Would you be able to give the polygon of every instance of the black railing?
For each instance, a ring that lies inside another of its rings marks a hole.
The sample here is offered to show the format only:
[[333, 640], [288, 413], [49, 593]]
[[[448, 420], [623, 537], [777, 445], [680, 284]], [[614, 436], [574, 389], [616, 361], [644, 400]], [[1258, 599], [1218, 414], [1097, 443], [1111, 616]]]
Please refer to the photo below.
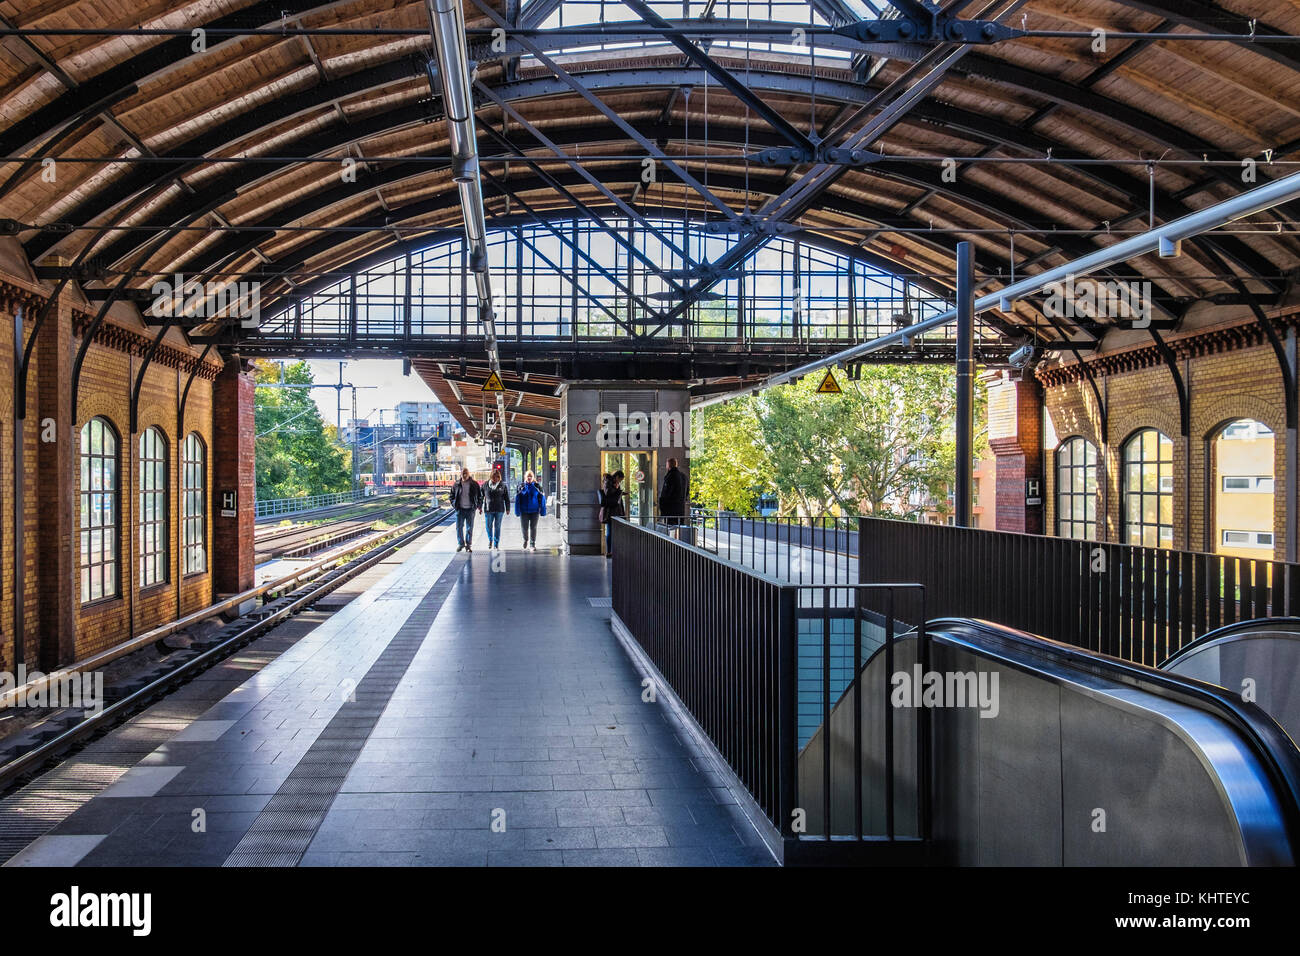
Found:
[[[809, 638], [818, 639], [815, 654], [801, 653], [801, 685], [814, 684], [819, 709], [817, 731], [800, 750], [800, 803], [817, 802], [807, 807], [808, 833], [828, 841], [848, 835], [858, 840], [882, 836], [891, 842], [901, 835], [897, 822], [899, 737], [892, 698], [893, 682], [900, 662], [896, 660], [899, 617], [912, 618], [921, 622], [908, 636], [916, 638], [913, 661], [927, 669], [925, 588], [915, 584], [799, 585], [801, 609], [800, 618], [813, 626], [801, 629], [801, 652], [808, 648]], [[917, 838], [928, 833], [929, 713], [923, 708], [904, 713], [918, 722], [906, 735], [914, 749], [905, 775], [909, 791], [902, 836]], [[845, 815], [832, 812], [836, 791], [851, 793], [851, 811], [844, 826]], [[818, 681], [808, 680], [809, 663], [819, 668]], [[865, 685], [871, 674], [880, 679], [876, 691]], [[848, 712], [847, 719], [834, 720], [841, 707]], [[873, 700], [879, 707], [873, 716], [866, 708]], [[880, 667], [868, 668], [869, 662], [878, 655]], [[846, 635], [835, 623], [849, 623]], [[841, 673], [838, 680], [833, 669], [838, 662]]]
[[614, 521], [612, 603], [614, 611], [769, 819], [777, 827], [795, 801], [797, 628], [795, 592], [663, 534], [618, 520]]
[[1238, 620], [1300, 614], [1300, 565], [1285, 562], [860, 517], [858, 569], [862, 582], [910, 580], [926, 584], [930, 616], [979, 618], [1141, 664], [1156, 666], [1204, 633]]
[[695, 545], [727, 559], [791, 583], [856, 583], [856, 568], [858, 527], [856, 517], [832, 516], [806, 517], [744, 517], [718, 511], [693, 510], [690, 519]]
[[[885, 675], [885, 693], [852, 697], [854, 754], [831, 744], [831, 735], [823, 734], [816, 781], [800, 779], [801, 752], [858, 681], [864, 662], [879, 652], [890, 668], [896, 636], [894, 605], [900, 592], [909, 592], [914, 611], [924, 618], [923, 589], [914, 584], [795, 584], [726, 559], [663, 530], [641, 527], [619, 519], [614, 522], [612, 605], [615, 614], [710, 740], [788, 847], [814, 837], [841, 847], [895, 839], [894, 719]], [[846, 825], [829, 813], [831, 788], [852, 787], [857, 817]], [[872, 749], [862, 747], [864, 720], [872, 720], [872, 740], [881, 742], [885, 759], [879, 768]], [[863, 810], [864, 803], [889, 808], [883, 818]], [[925, 820], [920, 806], [908, 811], [909, 820]], [[799, 800], [811, 796], [820, 806], [801, 809]], [[871, 772], [863, 773], [864, 752], [873, 758]], [[919, 749], [927, 735], [908, 735]], [[870, 701], [876, 701], [878, 714], [864, 714]]]

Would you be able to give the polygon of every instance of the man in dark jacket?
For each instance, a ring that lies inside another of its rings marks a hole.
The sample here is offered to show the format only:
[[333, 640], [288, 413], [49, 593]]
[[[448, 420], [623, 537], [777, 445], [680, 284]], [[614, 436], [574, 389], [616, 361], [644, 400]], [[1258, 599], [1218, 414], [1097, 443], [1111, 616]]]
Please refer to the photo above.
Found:
[[475, 512], [482, 507], [482, 488], [472, 477], [468, 468], [463, 466], [461, 476], [453, 485], [449, 497], [449, 504], [457, 511], [457, 528], [458, 552], [462, 550], [472, 552], [472, 539]]
[[664, 522], [668, 524], [678, 524], [683, 522], [688, 512], [688, 478], [678, 469], [678, 460], [670, 457], [667, 461], [667, 469], [659, 498], [659, 511]]

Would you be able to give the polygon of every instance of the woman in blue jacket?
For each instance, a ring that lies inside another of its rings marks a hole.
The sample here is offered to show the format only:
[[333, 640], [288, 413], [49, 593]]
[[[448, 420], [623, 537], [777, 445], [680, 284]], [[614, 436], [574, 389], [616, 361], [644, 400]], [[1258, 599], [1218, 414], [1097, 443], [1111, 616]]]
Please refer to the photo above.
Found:
[[524, 482], [519, 488], [515, 497], [515, 514], [520, 517], [524, 549], [536, 551], [535, 541], [539, 516], [546, 516], [546, 498], [536, 480], [534, 473], [530, 470], [526, 473]]

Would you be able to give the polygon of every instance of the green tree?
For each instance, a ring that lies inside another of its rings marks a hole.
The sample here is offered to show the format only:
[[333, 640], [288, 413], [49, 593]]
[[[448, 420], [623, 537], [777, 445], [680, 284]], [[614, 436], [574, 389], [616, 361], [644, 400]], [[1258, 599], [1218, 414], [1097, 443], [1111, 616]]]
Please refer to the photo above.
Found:
[[[309, 388], [263, 388], [255, 391], [256, 451], [255, 472], [258, 498], [262, 500], [347, 491], [351, 486], [350, 460], [345, 450], [337, 442], [336, 430], [323, 422]], [[312, 385], [312, 375], [307, 363], [302, 361], [284, 366], [284, 384]], [[255, 381], [262, 384], [280, 384], [280, 366], [275, 362], [256, 362]]]
[[[783, 514], [827, 512], [907, 516], [929, 507], [947, 511], [947, 489], [955, 470], [955, 374], [949, 367], [930, 365], [864, 365], [856, 382], [839, 373], [842, 394], [818, 394], [821, 375], [696, 412], [691, 477], [696, 500], [742, 513], [751, 513], [760, 492], [776, 491]], [[976, 455], [985, 448], [985, 392], [976, 389]]]
[[765, 451], [757, 439], [758, 419], [755, 400], [749, 396], [732, 401], [707, 407], [693, 413], [691, 460], [691, 498], [709, 509], [718, 508], [744, 514], [753, 513], [759, 493], [774, 489]]

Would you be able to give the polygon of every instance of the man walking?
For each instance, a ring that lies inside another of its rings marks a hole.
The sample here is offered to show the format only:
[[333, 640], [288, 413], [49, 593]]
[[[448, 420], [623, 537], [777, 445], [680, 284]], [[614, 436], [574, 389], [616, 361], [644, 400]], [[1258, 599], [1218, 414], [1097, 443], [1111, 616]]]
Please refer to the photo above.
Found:
[[667, 461], [667, 468], [659, 498], [659, 509], [662, 520], [667, 524], [682, 524], [688, 512], [689, 497], [688, 492], [688, 478], [678, 469], [678, 460], [670, 457]]
[[472, 541], [475, 512], [480, 509], [482, 502], [482, 488], [473, 478], [468, 468], [463, 466], [460, 478], [454, 483], [449, 496], [449, 502], [457, 511], [457, 528], [458, 552], [464, 550], [472, 553]]

